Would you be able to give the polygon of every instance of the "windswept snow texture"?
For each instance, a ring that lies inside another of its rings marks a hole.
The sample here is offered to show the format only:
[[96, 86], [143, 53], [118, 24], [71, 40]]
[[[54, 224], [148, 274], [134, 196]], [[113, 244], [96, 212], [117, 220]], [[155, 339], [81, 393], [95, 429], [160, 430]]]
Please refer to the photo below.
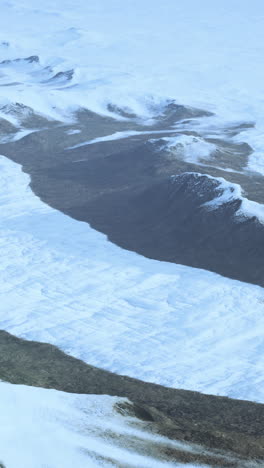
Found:
[[28, 185], [29, 179], [16, 164], [1, 156], [0, 163], [0, 204], [1, 208], [0, 227], [1, 236], [0, 243], [1, 265], [0, 276], [1, 328], [21, 337], [55, 344], [67, 352], [93, 365], [119, 373], [166, 385], [264, 402], [264, 340], [260, 331], [264, 325], [264, 290], [259, 287], [224, 278], [216, 274], [184, 266], [150, 260], [119, 248], [107, 241], [105, 236], [93, 230], [85, 223], [77, 222], [45, 205], [33, 195]]
[[[186, 465], [154, 459], [147, 451], [151, 451], [151, 445], [183, 450], [189, 452], [199, 453], [199, 449], [188, 444], [171, 441], [163, 437], [148, 433], [144, 428], [144, 424], [134, 418], [122, 416], [114, 409], [114, 405], [125, 400], [108, 396], [84, 395], [78, 395], [37, 388], [0, 383], [1, 415], [0, 438], [0, 460], [9, 468], [25, 467], [30, 468], [42, 467], [53, 468], [91, 468], [120, 466], [124, 463], [132, 467], [152, 468], [175, 467], [182, 467]], [[195, 468], [194, 465], [188, 465], [189, 468]], [[144, 443], [146, 447], [144, 454]]]
[[256, 127], [248, 128], [238, 137], [248, 143], [254, 150], [249, 162], [249, 168], [264, 174], [263, 141], [264, 127], [263, 110], [264, 97], [263, 82], [264, 29], [264, 4], [262, 0], [224, 0], [220, 2], [189, 0], [185, 2], [176, 1], [138, 0], [99, 0], [91, 3], [86, 0], [47, 0], [40, 5], [36, 0], [8, 0], [1, 3], [0, 30], [0, 76], [1, 102], [20, 102], [54, 118], [64, 119], [69, 118], [69, 112], [79, 107], [86, 107], [98, 113], [112, 114], [108, 105], [113, 104], [122, 108], [128, 113], [138, 114], [146, 121], [151, 121], [167, 99], [176, 99], [178, 102], [215, 112], [215, 128], [220, 121], [229, 125], [233, 122], [254, 122]]

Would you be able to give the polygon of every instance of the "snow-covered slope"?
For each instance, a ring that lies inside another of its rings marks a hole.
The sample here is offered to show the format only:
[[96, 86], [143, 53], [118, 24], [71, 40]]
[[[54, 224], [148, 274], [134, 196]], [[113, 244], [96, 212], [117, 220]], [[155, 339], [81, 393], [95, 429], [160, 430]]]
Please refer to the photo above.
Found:
[[[26, 467], [31, 468], [62, 468], [88, 468], [125, 466], [146, 468], [179, 467], [186, 466], [179, 463], [160, 459], [154, 457], [158, 450], [173, 449], [195, 453], [200, 453], [199, 447], [172, 441], [152, 433], [146, 430], [147, 424], [129, 416], [123, 416], [115, 410], [115, 404], [124, 403], [124, 399], [106, 396], [88, 395], [77, 395], [37, 388], [0, 383], [1, 418], [0, 435], [0, 461], [8, 468]], [[195, 468], [193, 464], [188, 467]]]
[[1, 156], [0, 174], [1, 234], [0, 252], [1, 256], [0, 285], [1, 303], [0, 328], [22, 337], [56, 344], [67, 352], [83, 359], [88, 363], [120, 373], [171, 386], [259, 401], [264, 401], [263, 380], [263, 339], [260, 331], [264, 324], [264, 292], [262, 288], [221, 277], [215, 274], [193, 268], [149, 260], [131, 252], [125, 251], [108, 242], [105, 236], [91, 229], [87, 224], [76, 221], [48, 207], [35, 197], [28, 186], [29, 179], [21, 170], [19, 166]]
[[168, 97], [184, 104], [196, 106], [217, 113], [211, 122], [213, 128], [228, 122], [256, 122], [255, 128], [246, 129], [239, 137], [251, 144], [254, 150], [248, 166], [263, 173], [263, 99], [264, 5], [262, 0], [243, 1], [235, 0], [224, 0], [215, 4], [208, 0], [189, 0], [185, 2], [148, 0], [141, 1], [101, 0], [92, 3], [85, 0], [48, 0], [41, 4], [35, 0], [8, 0], [1, 3], [0, 32], [0, 56], [4, 62], [0, 66], [1, 103], [21, 102], [52, 117], [67, 118], [69, 111], [79, 106], [85, 106], [93, 110], [106, 113], [108, 104], [113, 103], [131, 110], [148, 120]]

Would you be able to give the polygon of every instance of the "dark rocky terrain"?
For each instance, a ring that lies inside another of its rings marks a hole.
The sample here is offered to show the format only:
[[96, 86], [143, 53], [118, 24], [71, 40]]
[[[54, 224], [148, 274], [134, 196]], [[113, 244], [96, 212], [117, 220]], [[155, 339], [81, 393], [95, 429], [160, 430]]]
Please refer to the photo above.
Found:
[[[151, 126], [141, 124], [135, 116], [125, 114], [118, 110], [124, 121], [118, 121], [110, 117], [103, 117], [87, 111], [80, 111], [76, 116], [76, 123], [68, 126], [36, 116], [27, 110], [22, 126], [38, 130], [17, 141], [0, 144], [0, 152], [23, 166], [23, 170], [31, 175], [31, 188], [46, 203], [78, 220], [85, 221], [108, 236], [110, 240], [122, 247], [151, 258], [207, 269], [229, 277], [264, 286], [264, 266], [263, 249], [264, 227], [255, 216], [244, 218], [235, 216], [242, 202], [238, 199], [221, 205], [218, 209], [209, 210], [204, 204], [221, 194], [218, 182], [207, 177], [206, 173], [216, 177], [224, 177], [227, 181], [241, 185], [247, 198], [264, 203], [263, 176], [244, 171], [251, 148], [243, 143], [234, 143], [229, 139], [210, 139], [218, 149], [210, 161], [204, 161], [203, 165], [187, 162], [179, 154], [175, 156], [163, 149], [159, 137], [179, 134], [196, 134], [198, 132], [179, 130], [180, 122], [175, 131], [175, 125], [183, 120], [185, 125], [199, 117], [206, 120], [208, 113], [190, 108], [170, 104]], [[127, 130], [150, 132], [116, 140], [100, 142], [70, 149], [74, 146], [91, 139]], [[0, 126], [3, 132], [14, 132], [12, 125], [2, 120]], [[228, 137], [238, 133], [242, 129], [234, 127], [226, 130]], [[194, 176], [193, 171], [206, 175], [201, 177]], [[234, 172], [226, 171], [225, 167], [231, 167]], [[81, 133], [70, 133], [77, 129]], [[15, 107], [11, 112], [19, 112]]]

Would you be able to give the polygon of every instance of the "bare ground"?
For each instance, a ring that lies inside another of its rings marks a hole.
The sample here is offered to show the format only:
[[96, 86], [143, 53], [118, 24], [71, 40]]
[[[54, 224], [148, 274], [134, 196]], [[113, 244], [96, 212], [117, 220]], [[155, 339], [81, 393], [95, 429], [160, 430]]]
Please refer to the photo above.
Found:
[[[175, 450], [165, 446], [156, 448], [156, 456], [177, 461], [206, 463], [211, 466], [240, 468], [254, 466], [264, 466], [264, 405], [246, 401], [235, 400], [223, 397], [201, 394], [197, 392], [173, 389], [114, 374], [94, 367], [67, 355], [52, 345], [19, 339], [4, 331], [0, 331], [0, 378], [10, 383], [57, 389], [62, 391], [81, 394], [105, 394], [128, 398], [131, 403], [121, 405], [116, 409], [123, 414], [132, 414], [138, 418], [145, 421], [147, 430], [160, 434], [175, 440], [189, 442], [200, 446], [195, 452], [190, 452]], [[140, 447], [140, 441], [136, 444]]]

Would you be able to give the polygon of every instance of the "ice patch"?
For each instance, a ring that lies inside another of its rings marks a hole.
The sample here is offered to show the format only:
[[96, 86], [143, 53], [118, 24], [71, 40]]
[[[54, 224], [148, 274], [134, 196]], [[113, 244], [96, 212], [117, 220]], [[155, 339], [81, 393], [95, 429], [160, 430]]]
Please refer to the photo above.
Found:
[[81, 130], [77, 129], [71, 129], [66, 132], [68, 135], [72, 135], [81, 133]]
[[68, 150], [74, 149], [92, 144], [96, 143], [112, 141], [131, 137], [139, 135], [158, 134], [171, 133], [175, 133], [175, 130], [172, 130], [168, 129], [170, 130], [154, 131], [134, 131], [132, 130], [116, 132], [113, 134], [107, 135], [103, 137], [100, 137], [89, 140], [73, 146], [66, 148]]
[[181, 157], [187, 162], [196, 164], [203, 160], [210, 159], [211, 156], [217, 149], [216, 145], [212, 143], [206, 142], [203, 138], [190, 135], [181, 134], [173, 137], [166, 137], [161, 140], [165, 142], [164, 149], [169, 149], [171, 153]]

